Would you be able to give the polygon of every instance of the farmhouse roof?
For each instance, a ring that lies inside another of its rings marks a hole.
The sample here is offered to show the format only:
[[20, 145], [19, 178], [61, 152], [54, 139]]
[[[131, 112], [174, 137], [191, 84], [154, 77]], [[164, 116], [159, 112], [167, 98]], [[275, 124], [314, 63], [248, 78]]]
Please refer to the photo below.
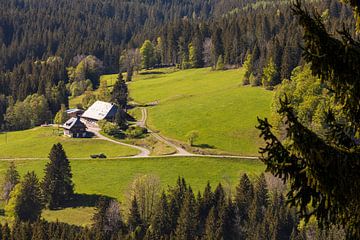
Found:
[[111, 103], [101, 101], [97, 101], [92, 105], [83, 113], [82, 117], [96, 120], [102, 120], [106, 118], [111, 117], [115, 115], [117, 109], [115, 105]]
[[71, 118], [62, 125], [63, 128], [69, 130], [73, 128], [75, 126], [80, 126], [82, 127], [86, 125], [82, 122], [81, 121], [79, 117], [75, 118], [76, 117], [73, 117]]
[[65, 111], [67, 112], [65, 113], [70, 114], [83, 111], [83, 110], [75, 108], [76, 109], [69, 109]]

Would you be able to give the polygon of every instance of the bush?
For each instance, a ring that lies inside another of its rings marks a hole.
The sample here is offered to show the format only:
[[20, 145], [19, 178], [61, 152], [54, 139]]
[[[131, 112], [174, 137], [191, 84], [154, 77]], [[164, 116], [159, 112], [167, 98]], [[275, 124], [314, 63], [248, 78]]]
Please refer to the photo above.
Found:
[[127, 137], [132, 138], [140, 138], [144, 136], [144, 134], [148, 133], [147, 132], [147, 130], [148, 129], [137, 126], [130, 126], [126, 131], [126, 133], [125, 131]]
[[102, 120], [98, 122], [99, 127], [101, 128], [104, 133], [115, 137], [120, 139], [124, 138], [125, 135], [124, 134], [121, 130], [117, 124], [110, 122], [109, 122], [105, 120]]

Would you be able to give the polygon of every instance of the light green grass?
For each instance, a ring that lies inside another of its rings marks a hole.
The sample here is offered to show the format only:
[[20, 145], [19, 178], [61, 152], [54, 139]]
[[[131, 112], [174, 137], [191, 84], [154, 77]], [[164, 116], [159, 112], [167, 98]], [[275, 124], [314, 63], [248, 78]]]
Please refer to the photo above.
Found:
[[[241, 175], [246, 172], [252, 179], [263, 172], [265, 168], [263, 164], [257, 160], [229, 159], [225, 159], [202, 157], [173, 157], [171, 158], [124, 159], [118, 160], [72, 160], [71, 164], [75, 186], [75, 191], [79, 193], [103, 195], [116, 198], [121, 201], [123, 205], [127, 203], [127, 195], [130, 184], [136, 177], [145, 174], [151, 174], [160, 177], [162, 187], [165, 189], [169, 186], [175, 185], [178, 176], [183, 176], [192, 187], [194, 191], [203, 190], [209, 180], [214, 189], [220, 181], [224, 187], [234, 189], [238, 183]], [[50, 221], [60, 221], [78, 225], [90, 225], [93, 212], [93, 207], [79, 207], [75, 208], [68, 208], [57, 211], [52, 211], [44, 210], [43, 217]], [[47, 161], [43, 160], [20, 160], [15, 162], [22, 177], [27, 171], [34, 171], [41, 179], [44, 175], [44, 168]], [[4, 174], [9, 165], [9, 161], [0, 161], [0, 184], [2, 184]]]
[[94, 139], [83, 139], [70, 138], [62, 135], [62, 131], [55, 127], [38, 127], [33, 129], [22, 131], [10, 132], [6, 134], [0, 134], [0, 158], [46, 158], [48, 155], [53, 144], [60, 142], [65, 147], [68, 158], [86, 158], [93, 154], [103, 153], [108, 157], [126, 156], [137, 155], [138, 150], [102, 140]]
[[[225, 159], [202, 157], [172, 157], [168, 158], [127, 159], [112, 160], [108, 159], [100, 160], [71, 160], [71, 164], [76, 191], [77, 193], [96, 194], [101, 194], [123, 200], [129, 185], [138, 175], [149, 174], [157, 175], [161, 180], [162, 186], [174, 185], [178, 176], [183, 176], [191, 185], [195, 191], [202, 190], [208, 181], [214, 185], [225, 180], [229, 180], [234, 187], [243, 173], [247, 173], [253, 176], [257, 175], [264, 171], [264, 166], [260, 161], [256, 160], [230, 159]], [[43, 160], [20, 160], [15, 162], [21, 175], [33, 170], [42, 178], [44, 174], [43, 170], [47, 161]], [[0, 161], [0, 182], [1, 182], [10, 161]]]
[[257, 155], [259, 147], [262, 143], [259, 137], [259, 132], [255, 127], [257, 123], [257, 116], [265, 117], [270, 115], [270, 106], [273, 93], [259, 87], [241, 87], [243, 73], [242, 69], [223, 71], [214, 71], [206, 69], [193, 69], [168, 73], [168, 69], [164, 69], [165, 74], [159, 74], [162, 70], [157, 70], [157, 74], [148, 73], [144, 75], [137, 75], [134, 80], [129, 86], [131, 96], [136, 102], [145, 103], [159, 101], [159, 105], [149, 108], [149, 116], [148, 123], [150, 127], [160, 131], [165, 136], [186, 142], [186, 135], [189, 131], [196, 130], [201, 134], [196, 145], [206, 144], [217, 149], [237, 154]]
[[64, 222], [70, 224], [84, 226], [89, 226], [93, 223], [92, 222], [91, 220], [96, 210], [92, 207], [78, 207], [74, 208], [67, 208], [55, 211], [45, 210], [42, 213], [42, 217], [48, 221], [56, 222], [57, 221]]

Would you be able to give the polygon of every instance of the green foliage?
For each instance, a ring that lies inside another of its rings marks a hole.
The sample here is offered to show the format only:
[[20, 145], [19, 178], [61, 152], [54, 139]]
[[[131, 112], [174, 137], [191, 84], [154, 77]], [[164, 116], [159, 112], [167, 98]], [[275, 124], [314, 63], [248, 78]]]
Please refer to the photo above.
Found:
[[275, 93], [272, 103], [272, 121], [276, 123], [275, 127], [280, 131], [283, 127], [283, 122], [281, 121], [281, 117], [278, 113], [278, 111], [281, 107], [279, 99], [286, 96], [291, 103], [295, 113], [302, 124], [308, 128], [322, 135], [326, 133], [326, 128], [324, 120], [326, 117], [325, 111], [329, 108], [336, 113], [338, 120], [341, 116], [339, 111], [340, 105], [336, 104], [332, 95], [327, 89], [326, 84], [322, 83], [320, 79], [312, 75], [310, 65], [307, 65], [295, 68], [293, 72], [290, 80], [284, 80], [281, 85], [279, 85]]
[[223, 57], [224, 56], [220, 55], [217, 60], [216, 66], [216, 70], [223, 70], [225, 69]]
[[111, 95], [111, 100], [117, 104], [121, 109], [125, 109], [127, 105], [128, 97], [128, 88], [124, 80], [120, 79], [118, 79], [115, 84], [112, 91]]
[[199, 68], [204, 66], [203, 55], [203, 44], [200, 38], [198, 37], [197, 36], [189, 45], [189, 61], [192, 68]]
[[83, 97], [81, 101], [81, 106], [86, 109], [90, 107], [91, 105], [97, 101], [97, 96], [91, 91], [86, 91], [84, 96]]
[[340, 104], [344, 117], [341, 122], [336, 119], [330, 106], [323, 123], [328, 125], [327, 135], [323, 136], [319, 135], [302, 124], [296, 115], [288, 99], [281, 101], [279, 113], [286, 121], [287, 128], [286, 133], [287, 145], [283, 144], [272, 132], [271, 126], [267, 120], [259, 120], [260, 124], [261, 136], [267, 141], [267, 145], [261, 151], [263, 160], [267, 165], [267, 169], [284, 181], [290, 182], [290, 189], [287, 195], [290, 203], [298, 208], [300, 215], [307, 223], [311, 216], [315, 216], [321, 226], [327, 226], [331, 224], [340, 224], [345, 227], [348, 239], [356, 239], [360, 237], [360, 229], [356, 226], [360, 225], [359, 203], [360, 181], [358, 135], [360, 127], [360, 100], [358, 92], [360, 75], [358, 71], [359, 53], [358, 55], [359, 42], [351, 37], [350, 33], [346, 31], [339, 32], [341, 39], [329, 34], [318, 15], [313, 16], [297, 2], [293, 7], [293, 11], [299, 18], [300, 23], [304, 30], [304, 57], [306, 62], [311, 63], [312, 74], [319, 76], [322, 80], [334, 94], [335, 101]]
[[59, 143], [52, 146], [49, 156], [50, 162], [46, 166], [44, 179], [42, 183], [42, 190], [44, 198], [45, 204], [51, 209], [57, 208], [61, 206], [69, 200], [70, 200], [74, 192], [74, 184], [72, 181], [72, 174], [70, 164], [62, 145]]
[[63, 105], [62, 103], [61, 108], [56, 114], [54, 119], [54, 123], [59, 124], [59, 125], [63, 124], [68, 120], [68, 116], [66, 112], [66, 108], [64, 104]]
[[251, 54], [247, 54], [243, 65], [244, 73], [242, 84], [245, 85], [249, 85], [250, 83], [250, 75], [251, 75], [253, 70], [252, 63], [252, 56]]
[[79, 96], [84, 93], [84, 92], [93, 90], [93, 86], [92, 82], [88, 79], [82, 79], [84, 80], [80, 80], [72, 82], [69, 87], [70, 92], [73, 97]]
[[6, 112], [5, 119], [7, 123], [7, 128], [11, 130], [16, 130], [27, 129], [41, 124], [46, 122], [50, 122], [52, 120], [50, 116], [49, 107], [46, 98], [41, 95], [36, 94], [28, 96], [23, 102], [18, 102], [14, 105], [9, 107]]
[[98, 124], [102, 131], [107, 134], [111, 136], [113, 136], [117, 138], [124, 138], [124, 135], [119, 126], [115, 123], [104, 120], [102, 120], [98, 122]]
[[263, 69], [262, 81], [262, 85], [266, 88], [268, 89], [272, 86], [275, 85], [277, 75], [278, 75], [276, 67], [272, 58], [270, 58], [270, 59], [267, 66]]
[[100, 85], [97, 97], [98, 99], [98, 100], [106, 102], [110, 102], [112, 98], [111, 94], [108, 88], [107, 82], [106, 81], [102, 81], [101, 83], [100, 81]]
[[191, 130], [188, 134], [187, 132], [186, 138], [188, 139], [188, 144], [191, 146], [193, 146], [195, 141], [199, 138], [199, 132], [194, 130], [192, 132]]
[[37, 177], [34, 172], [28, 172], [24, 177], [24, 178], [20, 184], [21, 184], [18, 194], [14, 194], [15, 199], [16, 197], [14, 211], [15, 219], [21, 221], [28, 221], [33, 222], [39, 219], [42, 210], [43, 204], [42, 206], [41, 192], [40, 185]]
[[176, 239], [183, 240], [194, 239], [196, 238], [197, 222], [197, 218], [198, 216], [196, 211], [197, 207], [197, 204], [193, 193], [191, 189], [192, 188], [189, 188], [185, 195], [184, 202], [181, 210], [180, 213], [176, 230], [175, 235], [176, 233]]
[[251, 73], [249, 77], [249, 82], [252, 87], [259, 86], [259, 82], [257, 78], [255, 77], [253, 73]]
[[143, 68], [148, 69], [154, 67], [155, 57], [154, 47], [150, 40], [146, 40], [143, 44], [141, 48], [140, 47], [140, 52], [142, 56], [142, 64]]
[[143, 136], [147, 133], [147, 129], [139, 126], [130, 126], [125, 132], [126, 136], [130, 138], [140, 138], [145, 137]]

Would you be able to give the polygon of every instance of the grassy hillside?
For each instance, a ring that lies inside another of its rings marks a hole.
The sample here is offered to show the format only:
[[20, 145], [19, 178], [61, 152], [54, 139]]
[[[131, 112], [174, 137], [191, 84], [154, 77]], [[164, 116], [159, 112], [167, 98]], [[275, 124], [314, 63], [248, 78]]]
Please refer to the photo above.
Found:
[[[90, 197], [94, 194], [99, 194], [117, 198], [124, 204], [126, 203], [126, 198], [129, 187], [131, 183], [137, 176], [145, 174], [152, 174], [159, 177], [164, 188], [175, 184], [178, 176], [184, 176], [195, 192], [204, 188], [208, 180], [214, 187], [218, 182], [222, 182], [226, 188], [230, 184], [233, 190], [234, 189], [241, 175], [246, 172], [252, 177], [254, 177], [264, 171], [264, 166], [260, 161], [254, 160], [229, 159], [189, 157], [183, 158], [175, 157], [173, 158], [130, 159], [112, 160], [73, 160], [71, 163], [76, 192], [86, 194]], [[78, 207], [74, 208], [69, 208], [58, 211], [46, 211], [42, 214], [46, 219], [53, 220], [59, 219], [66, 222], [81, 225], [90, 223], [91, 216], [93, 212], [93, 208], [88, 206], [81, 206], [82, 203], [78, 203]], [[39, 177], [43, 177], [43, 170], [47, 161], [43, 160], [15, 161], [21, 176], [28, 171], [35, 170]], [[9, 164], [9, 161], [0, 161], [0, 176], [3, 176]], [[0, 185], [3, 180], [3, 177], [0, 177]]]
[[259, 87], [245, 87], [241, 86], [243, 70], [213, 71], [206, 69], [194, 69], [182, 71], [174, 71], [170, 69], [161, 69], [143, 73], [135, 77], [134, 82], [129, 85], [131, 97], [137, 102], [144, 103], [159, 101], [158, 105], [149, 109], [149, 116], [148, 123], [153, 129], [160, 130], [163, 135], [185, 142], [187, 132], [194, 130], [199, 131], [200, 135], [197, 145], [204, 146], [238, 154], [257, 155], [260, 140], [258, 136], [259, 132], [255, 127], [257, 123], [257, 116], [269, 116], [272, 92]]
[[57, 128], [49, 127], [38, 127], [33, 129], [22, 131], [10, 132], [6, 134], [0, 134], [0, 158], [22, 158], [26, 157], [31, 158], [46, 158], [48, 155], [53, 144], [61, 142], [66, 150], [68, 157], [73, 158], [83, 158], [88, 157], [92, 154], [104, 153], [108, 157], [126, 156], [137, 155], [138, 150], [102, 140], [90, 139], [78, 139], [66, 137], [62, 135], [62, 131]]

